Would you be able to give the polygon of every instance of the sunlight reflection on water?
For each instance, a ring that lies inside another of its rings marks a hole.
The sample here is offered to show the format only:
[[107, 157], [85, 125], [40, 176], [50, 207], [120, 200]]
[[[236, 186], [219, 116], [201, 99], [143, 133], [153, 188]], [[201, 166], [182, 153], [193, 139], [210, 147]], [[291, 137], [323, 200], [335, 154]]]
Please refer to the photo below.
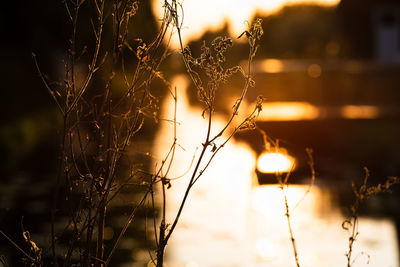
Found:
[[[167, 267], [188, 267], [192, 266], [211, 267], [221, 267], [230, 266], [245, 267], [264, 266], [281, 267], [294, 266], [293, 253], [288, 232], [282, 192], [277, 186], [257, 186], [255, 175], [256, 155], [246, 144], [233, 141], [224, 147], [192, 190], [177, 227], [167, 247]], [[303, 201], [296, 206], [307, 190], [308, 186], [291, 186], [287, 192], [289, 206], [297, 208], [291, 212], [292, 225], [298, 248], [300, 262], [302, 267], [323, 266], [333, 267], [346, 266], [345, 254], [348, 244], [348, 233], [341, 228], [344, 217], [332, 203], [328, 191], [315, 186]], [[203, 142], [207, 123], [202, 117], [200, 108], [190, 107], [185, 92], [188, 82], [182, 75], [173, 80], [178, 89], [177, 136], [179, 145], [170, 177], [180, 176], [187, 171], [198, 146]], [[398, 248], [394, 223], [388, 219], [361, 218], [359, 229], [360, 235], [354, 249], [356, 255], [363, 251], [371, 256], [370, 266], [398, 266]], [[176, 213], [191, 174], [190, 170], [187, 175], [172, 182], [172, 188], [168, 190], [167, 205], [167, 221], [171, 223]], [[162, 122], [157, 135], [153, 153], [159, 165], [162, 158], [167, 152], [173, 140], [172, 123], [167, 121]], [[173, 101], [170, 97], [163, 102], [163, 118], [172, 120], [174, 107]], [[213, 129], [216, 133], [223, 125], [223, 119], [216, 116]], [[367, 259], [361, 255], [353, 266], [364, 266]]]

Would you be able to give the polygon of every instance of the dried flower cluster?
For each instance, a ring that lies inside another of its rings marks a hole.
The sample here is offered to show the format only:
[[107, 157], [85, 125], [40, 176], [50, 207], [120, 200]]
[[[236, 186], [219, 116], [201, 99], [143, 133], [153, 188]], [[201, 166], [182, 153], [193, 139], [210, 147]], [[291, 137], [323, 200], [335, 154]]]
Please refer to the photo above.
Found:
[[[202, 54], [197, 58], [193, 57], [189, 47], [185, 48], [183, 53], [186, 61], [189, 63], [188, 71], [193, 78], [197, 91], [199, 100], [204, 103], [207, 109], [214, 106], [215, 96], [216, 90], [219, 88], [220, 84], [226, 82], [229, 77], [235, 73], [239, 72], [244, 73], [244, 72], [240, 66], [236, 66], [226, 69], [225, 70], [221, 63], [225, 62], [225, 54], [228, 48], [232, 46], [232, 39], [227, 37], [218, 37], [212, 41], [210, 49], [204, 41], [201, 47]], [[207, 82], [203, 83], [199, 71], [201, 71], [207, 76]], [[203, 84], [207, 84], [205, 88]]]

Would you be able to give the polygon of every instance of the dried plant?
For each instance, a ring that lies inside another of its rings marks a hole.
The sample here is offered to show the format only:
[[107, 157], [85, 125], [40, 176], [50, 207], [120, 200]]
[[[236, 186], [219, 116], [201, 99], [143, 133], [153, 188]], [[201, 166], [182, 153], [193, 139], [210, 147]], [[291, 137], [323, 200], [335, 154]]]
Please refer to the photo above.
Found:
[[[262, 36], [261, 20], [257, 20], [245, 33], [250, 47], [247, 72], [238, 66], [224, 67], [226, 52], [233, 44], [232, 38], [218, 37], [208, 46], [204, 42], [200, 57], [194, 58], [188, 47], [184, 48], [181, 41], [182, 59], [197, 91], [198, 99], [203, 105], [203, 117], [207, 117], [208, 125], [199, 158], [194, 164], [191, 177], [176, 217], [170, 225], [166, 221], [166, 189], [171, 188], [171, 180], [168, 176], [177, 146], [176, 133], [176, 114], [177, 92], [172, 92], [170, 85], [159, 70], [160, 64], [169, 55], [168, 44], [174, 27], [181, 40], [182, 21], [178, 11], [184, 9], [175, 1], [164, 1], [164, 14], [159, 32], [150, 43], [129, 34], [130, 22], [141, 6], [138, 0], [117, 0], [110, 2], [103, 0], [64, 0], [64, 4], [71, 26], [71, 37], [64, 62], [64, 77], [52, 80], [45, 74], [35, 53], [31, 54], [40, 77], [59, 110], [63, 123], [61, 135], [59, 167], [54, 188], [53, 205], [51, 212], [51, 242], [49, 250], [39, 248], [32, 239], [28, 231], [23, 231], [23, 236], [28, 245], [29, 253], [25, 252], [5, 234], [1, 232], [26, 258], [25, 263], [35, 266], [41, 266], [48, 263], [57, 266], [108, 266], [124, 235], [141, 207], [150, 199], [151, 207], [155, 209], [155, 185], [161, 185], [162, 201], [162, 218], [159, 226], [154, 214], [153, 218], [155, 236], [156, 258], [152, 261], [158, 266], [163, 266], [165, 248], [177, 225], [190, 190], [206, 170], [215, 156], [233, 136], [238, 131], [255, 128], [255, 120], [262, 108], [263, 97], [259, 97], [253, 111], [241, 123], [235, 120], [248, 89], [256, 85], [251, 76], [251, 63], [258, 49], [257, 42]], [[155, 79], [161, 80], [175, 99], [174, 138], [170, 149], [156, 173], [148, 173], [140, 167], [140, 163], [130, 158], [128, 152], [147, 118], [157, 120], [158, 99], [154, 95], [151, 85]], [[143, 192], [143, 196], [132, 206], [132, 210], [119, 234], [107, 250], [105, 250], [105, 230], [107, 214], [115, 197], [127, 186]], [[210, 136], [215, 110], [216, 92], [235, 72], [244, 76], [243, 90], [233, 107], [233, 111], [225, 126], [214, 136]], [[86, 40], [83, 36], [89, 31], [92, 36]], [[69, 218], [66, 222], [58, 220], [62, 216]], [[212, 153], [206, 156], [207, 151]]]
[[[306, 152], [309, 160], [308, 163], [310, 169], [311, 175], [311, 180], [309, 185], [307, 189], [302, 197], [291, 210], [290, 206], [289, 208], [287, 192], [289, 188], [290, 184], [290, 176], [293, 170], [290, 170], [285, 174], [281, 172], [276, 172], [275, 175], [278, 185], [282, 192], [284, 202], [285, 210], [285, 216], [287, 219], [288, 229], [293, 252], [294, 259], [297, 267], [301, 267], [298, 255], [298, 250], [296, 245], [296, 241], [292, 227], [291, 218], [291, 214], [304, 199], [310, 193], [311, 189], [314, 185], [316, 177], [315, 165], [313, 157], [313, 150], [307, 147]], [[257, 131], [261, 134], [263, 138], [263, 142], [265, 151], [272, 152], [276, 152], [280, 153], [283, 149], [279, 145], [279, 140], [274, 140], [269, 137], [265, 131], [257, 127]], [[294, 168], [294, 166], [291, 167]]]
[[[392, 186], [396, 184], [400, 184], [400, 178], [396, 177], [388, 177], [383, 184], [379, 184], [375, 186], [368, 186], [368, 180], [370, 176], [370, 171], [366, 168], [364, 168], [365, 174], [362, 184], [358, 187], [353, 181], [352, 184], [352, 188], [355, 198], [354, 202], [351, 206], [351, 216], [342, 223], [342, 229], [349, 231], [349, 240], [348, 249], [345, 255], [347, 259], [347, 267], [351, 267], [354, 263], [358, 257], [358, 255], [353, 258], [353, 246], [356, 241], [359, 234], [358, 230], [359, 218], [359, 209], [361, 204], [366, 200], [371, 197], [373, 197], [385, 192], [388, 192]], [[369, 255], [363, 252], [360, 252], [364, 255], [367, 255], [369, 263]]]
[[[42, 251], [31, 238], [29, 231], [23, 231], [22, 235], [27, 247], [28, 247], [29, 251], [28, 253], [24, 250], [2, 231], [0, 229], [0, 234], [1, 234], [25, 257], [22, 257], [22, 261], [25, 267], [26, 266], [35, 267], [42, 266], [43, 263], [42, 258]], [[0, 261], [4, 266], [8, 266], [7, 262], [4, 256], [2, 254], [0, 257]]]
[[[239, 109], [249, 87], [255, 84], [251, 76], [251, 63], [258, 48], [257, 42], [261, 37], [263, 33], [261, 26], [261, 20], [256, 20], [247, 33], [250, 49], [248, 59], [248, 68], [246, 73], [240, 66], [235, 66], [227, 68], [223, 66], [226, 51], [232, 46], [233, 42], [231, 38], [225, 37], [218, 37], [211, 42], [211, 47], [204, 42], [201, 48], [201, 53], [199, 57], [195, 58], [188, 47], [183, 47], [181, 35], [182, 20], [177, 11], [182, 7], [174, 0], [170, 4], [165, 0], [165, 5], [173, 16], [174, 25], [176, 29], [180, 42], [180, 48], [183, 60], [187, 71], [192, 81], [198, 97], [199, 102], [203, 104], [203, 110], [202, 115], [208, 122], [208, 126], [205, 130], [205, 138], [198, 158], [194, 165], [191, 175], [178, 211], [171, 224], [166, 222], [165, 206], [166, 198], [166, 188], [170, 187], [170, 180], [166, 174], [160, 177], [162, 197], [163, 200], [161, 221], [159, 227], [155, 230], [157, 251], [156, 249], [156, 259], [152, 262], [158, 267], [162, 267], [164, 263], [164, 255], [166, 246], [174, 231], [177, 225], [189, 194], [192, 188], [209, 166], [215, 156], [233, 136], [237, 131], [255, 128], [255, 120], [262, 108], [262, 103], [263, 97], [259, 97], [253, 112], [240, 122], [224, 137], [229, 128], [238, 114]], [[232, 75], [239, 72], [244, 76], [245, 81], [241, 95], [234, 104], [232, 113], [225, 125], [215, 136], [211, 136], [211, 130], [213, 126], [213, 118], [216, 92], [223, 83]], [[167, 156], [173, 154], [176, 141], [173, 146]], [[207, 78], [202, 79], [202, 75]], [[206, 154], [207, 151], [212, 154]]]
[[[40, 66], [38, 56], [32, 54], [39, 75], [61, 114], [63, 125], [61, 133], [59, 165], [54, 188], [53, 205], [51, 212], [51, 239], [49, 249], [39, 248], [28, 231], [21, 229], [28, 253], [0, 230], [1, 234], [22, 254], [26, 266], [41, 266], [50, 264], [56, 266], [109, 266], [116, 251], [129, 227], [134, 221], [139, 209], [149, 202], [152, 209], [156, 209], [156, 186], [161, 190], [161, 214], [158, 224], [155, 211], [152, 215], [155, 249], [150, 255], [155, 266], [163, 267], [166, 247], [177, 226], [191, 190], [211, 164], [217, 153], [240, 131], [257, 129], [256, 120], [262, 109], [264, 97], [258, 96], [253, 111], [242, 120], [238, 120], [238, 114], [249, 88], [255, 87], [251, 66], [258, 49], [258, 42], [263, 34], [261, 18], [257, 20], [237, 38], [247, 38], [249, 47], [247, 70], [237, 66], [226, 66], [226, 56], [233, 43], [230, 37], [217, 37], [210, 43], [203, 42], [200, 55], [196, 56], [188, 47], [184, 47], [182, 42], [183, 8], [176, 0], [163, 1], [164, 13], [158, 33], [151, 41], [143, 41], [140, 37], [131, 35], [129, 31], [132, 19], [137, 13], [141, 3], [137, 0], [63, 0], [71, 27], [71, 37], [64, 62], [64, 76], [53, 80], [49, 79]], [[177, 116], [176, 111], [178, 95], [160, 71], [160, 65], [170, 52], [167, 45], [174, 30], [180, 41], [180, 51], [187, 73], [191, 80], [199, 102], [203, 107], [202, 115], [209, 125], [204, 130], [204, 137], [197, 160], [192, 162], [188, 183], [176, 214], [171, 222], [166, 221], [166, 208], [167, 194], [174, 182], [169, 175], [178, 143], [176, 135]], [[151, 85], [156, 79], [162, 82], [173, 97], [175, 103], [174, 126], [174, 136], [169, 149], [155, 173], [150, 173], [143, 168], [144, 163], [131, 158], [128, 153], [147, 119], [157, 120], [158, 100]], [[105, 249], [105, 235], [106, 219], [113, 200], [128, 186], [142, 194], [138, 201], [132, 204], [131, 211], [115, 240]], [[354, 262], [352, 257], [353, 245], [358, 235], [358, 210], [361, 203], [367, 198], [389, 190], [392, 185], [400, 183], [400, 178], [391, 177], [383, 184], [367, 188], [368, 169], [362, 184], [358, 189], [353, 182], [353, 189], [356, 199], [351, 209], [351, 218], [343, 222], [343, 229], [350, 230], [349, 247], [346, 255], [348, 267]], [[217, 92], [235, 74], [241, 75], [244, 80], [242, 89], [224, 126], [212, 135]], [[287, 198], [287, 192], [291, 171], [286, 174], [276, 173], [277, 181], [283, 193], [287, 220], [296, 265], [300, 267], [295, 239], [291, 224], [290, 210]], [[307, 150], [312, 181], [304, 196], [309, 193], [316, 177], [311, 150]], [[266, 149], [279, 149], [279, 143], [271, 140], [261, 129]], [[61, 215], [68, 218], [66, 224], [58, 219]], [[89, 31], [92, 36], [87, 39], [80, 39]], [[1, 255], [0, 262], [6, 266], [6, 260]], [[83, 10], [90, 15], [81, 16]], [[55, 226], [62, 223], [62, 230]]]
[[[68, 0], [63, 2], [70, 21], [72, 32], [64, 67], [65, 78], [58, 82], [52, 82], [43, 74], [35, 54], [33, 58], [40, 76], [62, 115], [63, 124], [60, 161], [51, 215], [51, 243], [52, 265], [70, 266], [79, 262], [80, 266], [107, 266], [127, 229], [152, 189], [152, 185], [138, 162], [131, 163], [127, 152], [147, 118], [155, 119], [157, 110], [157, 99], [153, 94], [151, 86], [155, 79], [164, 80], [159, 70], [160, 65], [169, 52], [164, 40], [170, 38], [167, 33], [171, 23], [171, 10], [166, 7], [160, 29], [153, 41], [146, 43], [142, 40], [131, 35], [128, 30], [131, 25], [130, 21], [135, 15], [140, 5], [139, 1], [131, 0], [116, 0], [111, 2], [103, 0]], [[136, 187], [145, 192], [141, 200], [134, 204], [132, 212], [107, 256], [104, 247], [107, 210], [115, 196], [125, 187], [130, 185]], [[69, 220], [60, 233], [55, 227], [59, 214], [66, 211]], [[87, 31], [91, 31], [91, 38], [81, 39]], [[60, 246], [66, 247], [66, 252], [61, 254]], [[80, 16], [83, 11], [90, 15]], [[86, 42], [85, 46], [79, 45]]]

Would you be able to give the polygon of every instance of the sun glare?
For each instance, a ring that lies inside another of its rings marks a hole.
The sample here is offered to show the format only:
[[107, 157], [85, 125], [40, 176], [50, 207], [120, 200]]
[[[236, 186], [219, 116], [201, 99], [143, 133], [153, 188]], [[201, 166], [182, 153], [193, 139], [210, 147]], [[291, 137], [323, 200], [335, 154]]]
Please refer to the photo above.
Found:
[[[198, 39], [207, 31], [215, 31], [220, 30], [226, 25], [231, 36], [237, 36], [247, 28], [247, 23], [253, 19], [256, 13], [262, 16], [265, 16], [275, 12], [285, 5], [298, 4], [317, 4], [327, 6], [336, 6], [341, 0], [257, 0], [249, 0], [245, 1], [237, 0], [186, 0], [178, 2], [183, 2], [183, 31], [182, 35], [184, 44], [192, 40]], [[163, 10], [159, 0], [153, 0], [153, 11], [157, 18], [161, 18]], [[179, 43], [177, 38], [172, 40], [172, 46], [177, 48]]]
[[293, 169], [295, 162], [293, 158], [288, 155], [282, 154], [284, 153], [274, 152], [266, 152], [262, 154], [261, 154], [257, 161], [257, 168], [260, 172], [265, 173], [276, 173], [289, 172]]

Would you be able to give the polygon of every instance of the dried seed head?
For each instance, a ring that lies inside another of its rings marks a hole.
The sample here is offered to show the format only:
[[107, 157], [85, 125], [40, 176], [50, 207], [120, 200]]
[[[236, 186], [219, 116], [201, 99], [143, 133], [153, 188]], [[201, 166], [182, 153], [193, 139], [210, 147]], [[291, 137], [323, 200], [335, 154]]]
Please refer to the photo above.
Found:
[[223, 62], [226, 60], [224, 54], [228, 48], [232, 46], [233, 44], [232, 39], [228, 37], [217, 37], [212, 41], [211, 45], [213, 48], [216, 54], [216, 59], [217, 57], [218, 62]]
[[261, 36], [263, 35], [262, 20], [261, 18], [257, 18], [253, 25], [252, 30], [251, 28], [251, 33], [252, 37], [256, 39], [256, 40], [260, 40]]

